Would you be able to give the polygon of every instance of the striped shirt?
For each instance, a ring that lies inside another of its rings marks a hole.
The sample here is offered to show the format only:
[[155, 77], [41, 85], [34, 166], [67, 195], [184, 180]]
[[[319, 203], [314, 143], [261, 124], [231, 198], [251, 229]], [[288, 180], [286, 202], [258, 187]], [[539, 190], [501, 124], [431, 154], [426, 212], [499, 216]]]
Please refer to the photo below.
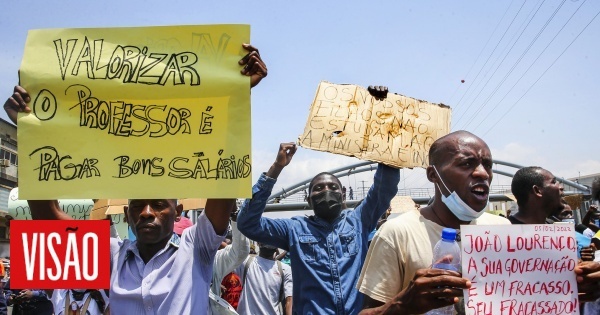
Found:
[[162, 314], [206, 314], [208, 309], [208, 293], [212, 275], [213, 261], [215, 254], [225, 235], [217, 236], [212, 225], [203, 212], [199, 217], [197, 224], [185, 230], [180, 239], [174, 238], [161, 250], [145, 264], [140, 256], [136, 245], [136, 241], [111, 239], [111, 277], [110, 302], [112, 315]]

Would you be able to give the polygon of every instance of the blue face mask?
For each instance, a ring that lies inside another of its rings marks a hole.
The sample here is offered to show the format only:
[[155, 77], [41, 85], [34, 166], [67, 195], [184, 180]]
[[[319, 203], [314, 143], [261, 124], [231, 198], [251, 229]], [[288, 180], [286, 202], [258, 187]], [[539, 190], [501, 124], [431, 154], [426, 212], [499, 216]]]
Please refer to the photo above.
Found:
[[[473, 209], [460, 198], [455, 191], [450, 193], [450, 194], [447, 198], [444, 194], [438, 184], [437, 186], [442, 194], [441, 200], [448, 208], [459, 220], [464, 221], [471, 221], [476, 219], [480, 217], [484, 212], [483, 210], [487, 207], [487, 205], [480, 211], [476, 211]], [[451, 192], [445, 184], [435, 166], [432, 165], [438, 176], [440, 180], [448, 192]], [[488, 204], [489, 202], [489, 194], [488, 196]]]

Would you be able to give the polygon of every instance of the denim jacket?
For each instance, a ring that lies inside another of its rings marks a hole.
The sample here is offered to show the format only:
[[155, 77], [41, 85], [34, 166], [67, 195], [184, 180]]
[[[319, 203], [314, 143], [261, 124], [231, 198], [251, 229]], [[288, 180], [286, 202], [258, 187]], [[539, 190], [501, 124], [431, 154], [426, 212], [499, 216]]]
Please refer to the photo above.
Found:
[[275, 246], [288, 251], [291, 259], [291, 266], [294, 277], [293, 290], [293, 314], [358, 314], [362, 307], [363, 297], [355, 287], [368, 249], [367, 235], [375, 228], [380, 216], [388, 209], [391, 199], [396, 195], [400, 176], [398, 169], [379, 164], [375, 174], [374, 183], [363, 202], [354, 209], [343, 210], [340, 216], [331, 224], [315, 216], [301, 217], [294, 217], [290, 219], [269, 219], [262, 216], [268, 198], [276, 180], [268, 177], [263, 173], [253, 188], [253, 198], [245, 201], [238, 215], [237, 222], [239, 230], [249, 238], [255, 241]]

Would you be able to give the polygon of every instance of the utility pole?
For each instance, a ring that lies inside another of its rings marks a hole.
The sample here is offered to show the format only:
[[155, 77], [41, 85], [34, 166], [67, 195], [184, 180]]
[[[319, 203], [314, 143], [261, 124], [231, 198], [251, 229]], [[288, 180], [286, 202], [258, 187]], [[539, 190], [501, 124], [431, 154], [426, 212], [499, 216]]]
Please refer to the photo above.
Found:
[[360, 181], [362, 184], [362, 198], [364, 199], [366, 195], [365, 190], [365, 185], [364, 185], [366, 181], [362, 180]]

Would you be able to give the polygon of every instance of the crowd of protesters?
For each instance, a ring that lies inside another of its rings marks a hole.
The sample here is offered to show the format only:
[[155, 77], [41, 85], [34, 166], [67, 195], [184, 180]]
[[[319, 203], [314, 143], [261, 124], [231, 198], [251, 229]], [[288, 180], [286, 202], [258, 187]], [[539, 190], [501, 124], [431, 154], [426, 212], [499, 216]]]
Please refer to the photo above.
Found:
[[[435, 185], [435, 193], [429, 205], [403, 214], [382, 224], [379, 220], [385, 213], [398, 190], [400, 171], [396, 168], [379, 164], [372, 185], [363, 200], [353, 210], [345, 207], [346, 189], [334, 174], [318, 173], [309, 184], [305, 198], [315, 215], [285, 219], [270, 219], [263, 216], [267, 201], [280, 174], [290, 164], [297, 149], [294, 143], [280, 143], [274, 163], [260, 177], [252, 189], [252, 196], [237, 210], [235, 199], [209, 199], [195, 224], [181, 216], [182, 206], [174, 199], [131, 199], [124, 209], [126, 221], [136, 237], [136, 241], [111, 236], [111, 290], [57, 290], [52, 292], [30, 289], [13, 289], [8, 283], [0, 297], [0, 314], [6, 313], [6, 305], [13, 305], [13, 314], [246, 314], [421, 314], [433, 309], [454, 304], [457, 313], [465, 312], [459, 301], [472, 283], [458, 272], [431, 268], [433, 246], [439, 241], [442, 228], [460, 229], [461, 225], [545, 224], [548, 218], [571, 220], [572, 215], [564, 202], [562, 185], [551, 172], [539, 167], [525, 167], [515, 174], [511, 187], [518, 204], [518, 213], [505, 218], [487, 213], [492, 172], [492, 153], [484, 140], [466, 131], [456, 131], [440, 138], [431, 145], [426, 176]], [[592, 244], [575, 269], [581, 302], [594, 302], [600, 297], [600, 263], [596, 262]], [[239, 62], [254, 88], [267, 74], [267, 68], [256, 48], [244, 44], [249, 53]], [[28, 201], [33, 219], [65, 220], [72, 219], [61, 210], [56, 201]], [[14, 123], [18, 112], [29, 112], [30, 95], [18, 85], [3, 107]], [[594, 220], [598, 209], [592, 207], [582, 222], [594, 235], [599, 229]], [[386, 87], [370, 87], [369, 91], [376, 99], [387, 96]], [[600, 181], [595, 181], [592, 198], [600, 199]], [[597, 312], [596, 304], [590, 304], [585, 312]], [[258, 244], [258, 254], [252, 254], [251, 242]], [[351, 187], [348, 195], [353, 198]]]

